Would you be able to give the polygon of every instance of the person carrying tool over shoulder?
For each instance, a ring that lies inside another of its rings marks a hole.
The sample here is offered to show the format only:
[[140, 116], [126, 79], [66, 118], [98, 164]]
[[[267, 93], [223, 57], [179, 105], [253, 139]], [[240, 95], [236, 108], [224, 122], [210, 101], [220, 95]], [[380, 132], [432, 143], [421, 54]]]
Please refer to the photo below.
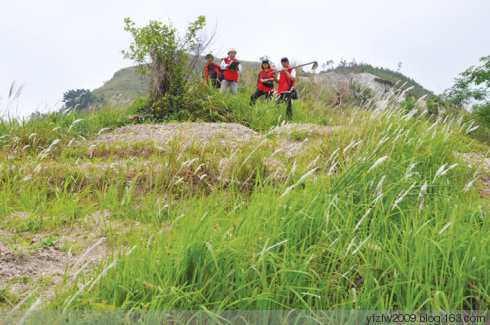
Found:
[[287, 106], [286, 115], [288, 119], [292, 119], [292, 104], [291, 100], [297, 98], [297, 94], [294, 86], [296, 79], [296, 73], [295, 69], [289, 67], [289, 61], [287, 57], [283, 57], [281, 60], [281, 64], [284, 69], [278, 75], [276, 71], [273, 73], [275, 81], [278, 83], [277, 94], [278, 95], [277, 104], [279, 104], [282, 102], [286, 102]]
[[228, 52], [228, 57], [222, 59], [220, 67], [223, 71], [224, 78], [222, 82], [221, 88], [221, 92], [226, 94], [228, 87], [230, 90], [230, 94], [237, 94], [238, 88], [238, 76], [241, 70], [241, 66], [239, 61], [235, 57], [237, 53], [235, 49], [231, 48]]
[[268, 59], [263, 59], [261, 65], [262, 71], [260, 72], [258, 77], [257, 88], [250, 98], [250, 105], [253, 106], [258, 98], [265, 94], [266, 100], [269, 101], [272, 99], [274, 89], [274, 85], [273, 81], [275, 80], [272, 74], [275, 70], [271, 69], [270, 62]]
[[218, 77], [221, 73], [220, 66], [214, 63], [214, 58], [212, 54], [207, 54], [206, 57], [206, 64], [204, 68], [203, 76], [203, 80], [207, 82], [211, 82], [214, 88], [220, 88], [221, 83], [218, 79]]

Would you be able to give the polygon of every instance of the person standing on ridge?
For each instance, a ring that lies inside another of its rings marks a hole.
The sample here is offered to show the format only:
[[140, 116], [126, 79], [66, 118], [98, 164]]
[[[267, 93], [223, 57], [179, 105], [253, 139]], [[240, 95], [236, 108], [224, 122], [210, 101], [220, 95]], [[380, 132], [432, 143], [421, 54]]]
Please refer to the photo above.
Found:
[[214, 64], [214, 58], [212, 54], [207, 54], [206, 57], [206, 64], [204, 68], [203, 76], [203, 80], [207, 82], [211, 82], [214, 88], [220, 88], [220, 82], [218, 79], [219, 74], [220, 76], [221, 71], [219, 65], [218, 66], [215, 62]]
[[288, 119], [292, 119], [292, 99], [297, 99], [297, 94], [294, 86], [296, 79], [296, 73], [295, 69], [289, 67], [289, 61], [287, 57], [283, 57], [281, 60], [281, 64], [284, 69], [278, 76], [276, 72], [273, 73], [275, 81], [278, 83], [277, 96], [278, 94], [277, 105], [284, 101], [287, 104], [286, 115]]
[[336, 92], [337, 100], [334, 106], [336, 106], [340, 107], [341, 103], [341, 96], [339, 92]]
[[266, 100], [269, 101], [272, 99], [274, 88], [274, 77], [272, 74], [275, 70], [271, 69], [270, 62], [268, 59], [263, 59], [261, 65], [262, 71], [259, 73], [256, 91], [253, 93], [250, 99], [250, 104], [252, 107], [255, 103], [257, 98], [261, 97], [262, 95], [266, 95]]
[[220, 67], [223, 71], [224, 80], [222, 81], [221, 90], [222, 93], [226, 94], [228, 87], [230, 90], [230, 94], [237, 94], [238, 88], [238, 76], [241, 71], [241, 66], [239, 61], [235, 58], [237, 51], [232, 47], [228, 52], [228, 57], [222, 59]]

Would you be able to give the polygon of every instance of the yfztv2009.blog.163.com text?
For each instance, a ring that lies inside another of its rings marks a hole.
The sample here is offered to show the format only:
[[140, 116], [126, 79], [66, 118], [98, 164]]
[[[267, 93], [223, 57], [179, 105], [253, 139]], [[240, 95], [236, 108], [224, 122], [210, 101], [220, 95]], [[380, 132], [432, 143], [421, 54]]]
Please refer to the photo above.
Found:
[[436, 315], [416, 313], [396, 313], [392, 314], [386, 313], [388, 314], [374, 314], [366, 316], [366, 324], [385, 324], [398, 323], [407, 324], [414, 323], [433, 324], [435, 325], [448, 323], [475, 324], [482, 323], [480, 324], [485, 324], [488, 316], [478, 315], [469, 315], [462, 313], [448, 313], [440, 315]]

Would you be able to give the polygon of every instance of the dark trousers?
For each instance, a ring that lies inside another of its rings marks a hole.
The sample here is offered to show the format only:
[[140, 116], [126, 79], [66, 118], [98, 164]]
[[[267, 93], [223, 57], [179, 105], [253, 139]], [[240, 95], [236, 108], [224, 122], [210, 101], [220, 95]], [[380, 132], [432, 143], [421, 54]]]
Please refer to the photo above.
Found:
[[286, 102], [287, 106], [286, 112], [286, 116], [288, 119], [292, 119], [292, 107], [291, 92], [282, 92], [279, 96], [277, 100], [277, 104], [279, 105], [283, 102]]
[[251, 96], [250, 99], [250, 104], [251, 106], [255, 104], [256, 100], [263, 95], [265, 95], [268, 102], [272, 99], [273, 92], [272, 91], [268, 92], [265, 92], [257, 89]]

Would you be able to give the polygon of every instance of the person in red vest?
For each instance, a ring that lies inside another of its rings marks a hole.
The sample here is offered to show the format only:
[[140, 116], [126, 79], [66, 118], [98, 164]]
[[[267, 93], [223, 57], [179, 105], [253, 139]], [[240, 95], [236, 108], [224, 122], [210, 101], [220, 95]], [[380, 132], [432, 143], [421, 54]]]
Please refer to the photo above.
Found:
[[261, 97], [262, 95], [266, 95], [266, 100], [269, 101], [272, 99], [274, 88], [274, 77], [272, 74], [275, 70], [271, 69], [270, 63], [268, 59], [263, 59], [261, 65], [262, 71], [259, 73], [256, 91], [253, 93], [250, 99], [250, 104], [252, 107], [255, 103], [257, 98]]
[[204, 80], [211, 83], [212, 84], [214, 88], [220, 88], [220, 82], [217, 77], [221, 74], [220, 66], [214, 63], [214, 58], [212, 54], [207, 54], [206, 57], [206, 64], [204, 68], [203, 79]]
[[[238, 88], [238, 76], [241, 71], [241, 66], [238, 61], [235, 57], [237, 53], [235, 49], [231, 48], [228, 52], [228, 57], [222, 59], [220, 67], [223, 71], [224, 78], [221, 85], [221, 92], [226, 94], [228, 87], [230, 90], [230, 94], [237, 94]], [[235, 66], [234, 68], [229, 66], [231, 65]], [[237, 64], [233, 62], [238, 62], [238, 66]]]
[[279, 73], [279, 76], [277, 73], [273, 73], [275, 81], [278, 83], [277, 93], [278, 97], [277, 103], [286, 102], [287, 106], [286, 115], [288, 119], [292, 119], [292, 104], [291, 100], [296, 98], [296, 91], [294, 90], [294, 86], [296, 79], [296, 73], [295, 69], [289, 67], [289, 59], [285, 57], [281, 59], [281, 64], [284, 70]]

